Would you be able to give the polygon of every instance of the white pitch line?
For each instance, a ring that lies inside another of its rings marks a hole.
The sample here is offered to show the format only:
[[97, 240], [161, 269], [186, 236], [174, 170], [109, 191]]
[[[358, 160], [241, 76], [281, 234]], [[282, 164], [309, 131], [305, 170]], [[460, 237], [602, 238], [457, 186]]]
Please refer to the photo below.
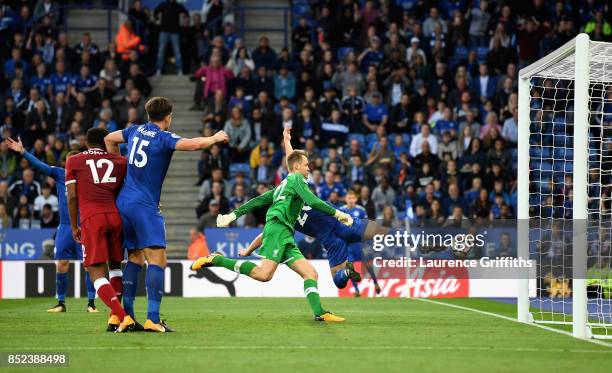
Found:
[[[534, 323], [525, 323], [521, 322], [514, 318], [490, 312], [477, 309], [443, 302], [433, 300], [425, 298], [408, 298], [410, 299], [433, 304], [441, 305], [449, 307], [477, 313], [489, 316], [495, 317], [514, 322], [519, 323], [523, 325], [528, 325], [537, 327], [546, 330], [565, 335], [569, 336], [573, 338], [573, 334], [570, 332], [550, 327], [545, 325]], [[579, 339], [577, 340], [589, 342], [595, 344], [607, 347], [612, 348], [612, 344], [600, 340], [594, 339]]]
[[476, 351], [499, 352], [531, 352], [540, 353], [544, 352], [557, 353], [564, 353], [612, 354], [612, 350], [563, 349], [531, 348], [507, 348], [468, 346], [388, 346], [384, 345], [374, 346], [322, 346], [318, 345], [314, 346], [302, 345], [289, 346], [285, 345], [275, 346], [244, 346], [204, 345], [169, 345], [165, 346], [153, 345], [145, 346], [72, 346], [59, 348], [46, 346], [40, 347], [34, 347], [30, 346], [23, 348], [19, 348], [11, 347], [10, 350], [29, 351], [80, 351], [103, 350], [125, 350], [129, 351], [136, 350], [260, 350], [274, 348], [272, 349], [291, 350], [332, 350], [405, 350], [428, 351]]

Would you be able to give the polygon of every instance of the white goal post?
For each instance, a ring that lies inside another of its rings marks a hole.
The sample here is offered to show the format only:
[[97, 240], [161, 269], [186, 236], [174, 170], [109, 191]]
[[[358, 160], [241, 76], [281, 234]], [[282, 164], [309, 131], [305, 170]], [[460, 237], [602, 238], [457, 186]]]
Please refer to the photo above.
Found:
[[610, 297], [611, 276], [610, 271], [611, 254], [609, 244], [612, 215], [610, 190], [612, 186], [612, 43], [592, 42], [584, 32], [540, 60], [520, 70], [519, 75], [518, 162], [518, 257], [535, 260], [537, 267], [537, 296], [531, 299], [529, 295], [529, 280], [527, 274], [520, 276], [517, 308], [519, 321], [571, 325], [573, 334], [576, 338], [612, 338], [612, 307]]

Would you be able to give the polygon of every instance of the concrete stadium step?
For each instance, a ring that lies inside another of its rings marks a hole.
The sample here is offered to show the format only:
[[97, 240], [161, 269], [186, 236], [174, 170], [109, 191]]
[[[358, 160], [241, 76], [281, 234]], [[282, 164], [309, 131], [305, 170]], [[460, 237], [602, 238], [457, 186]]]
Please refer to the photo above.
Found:
[[[251, 0], [240, 0], [239, 5], [245, 6], [244, 19], [244, 24], [247, 31], [244, 34], [245, 44], [251, 49], [256, 48], [260, 37], [265, 35], [269, 38], [271, 47], [278, 51], [285, 45], [284, 31], [259, 32], [255, 31], [249, 31], [249, 29], [283, 29], [285, 25], [284, 12], [282, 9], [258, 9], [252, 7], [275, 7], [290, 8], [290, 1], [286, 0], [258, 0], [256, 3]], [[290, 19], [290, 11], [287, 14], [287, 27], [291, 30]]]
[[[68, 16], [68, 37], [71, 45], [79, 43], [84, 32], [90, 32], [93, 42], [97, 44], [101, 50], [105, 49], [108, 42], [108, 26], [107, 11], [102, 9], [70, 9]], [[119, 12], [115, 10], [111, 10], [111, 37], [113, 39], [119, 27]], [[92, 29], [92, 24], [100, 28]]]

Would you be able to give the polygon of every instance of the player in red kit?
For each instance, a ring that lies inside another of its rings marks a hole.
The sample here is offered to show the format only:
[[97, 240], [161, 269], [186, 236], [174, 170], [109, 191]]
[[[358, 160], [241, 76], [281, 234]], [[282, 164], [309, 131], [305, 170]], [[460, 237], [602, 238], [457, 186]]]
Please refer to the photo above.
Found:
[[[120, 268], [120, 264], [124, 257], [122, 246], [122, 223], [120, 215], [115, 204], [115, 200], [123, 184], [127, 168], [126, 159], [118, 155], [106, 153], [104, 138], [108, 133], [107, 129], [93, 128], [87, 131], [87, 144], [88, 150], [72, 157], [66, 162], [66, 186], [71, 227], [74, 239], [83, 245], [83, 261], [90, 274], [91, 279], [98, 295], [112, 311], [111, 319], [117, 318], [117, 332], [128, 331], [135, 327], [135, 322], [123, 309], [117, 293], [106, 277], [107, 265], [112, 269]], [[80, 228], [78, 222], [80, 211]]]

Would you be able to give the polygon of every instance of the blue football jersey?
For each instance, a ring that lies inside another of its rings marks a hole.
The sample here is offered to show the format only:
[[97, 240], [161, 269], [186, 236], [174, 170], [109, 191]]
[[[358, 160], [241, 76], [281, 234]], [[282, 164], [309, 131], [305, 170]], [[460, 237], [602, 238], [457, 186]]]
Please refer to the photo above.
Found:
[[124, 185], [118, 198], [140, 203], [143, 205], [156, 208], [159, 204], [162, 186], [177, 142], [181, 139], [178, 135], [163, 130], [156, 125], [149, 122], [145, 124], [132, 126], [122, 131], [123, 137], [127, 145], [128, 168]]
[[331, 215], [319, 211], [305, 205], [302, 210], [294, 226], [295, 230], [312, 237], [316, 238], [324, 244], [325, 239], [330, 236], [337, 224], [339, 223], [337, 219]]

